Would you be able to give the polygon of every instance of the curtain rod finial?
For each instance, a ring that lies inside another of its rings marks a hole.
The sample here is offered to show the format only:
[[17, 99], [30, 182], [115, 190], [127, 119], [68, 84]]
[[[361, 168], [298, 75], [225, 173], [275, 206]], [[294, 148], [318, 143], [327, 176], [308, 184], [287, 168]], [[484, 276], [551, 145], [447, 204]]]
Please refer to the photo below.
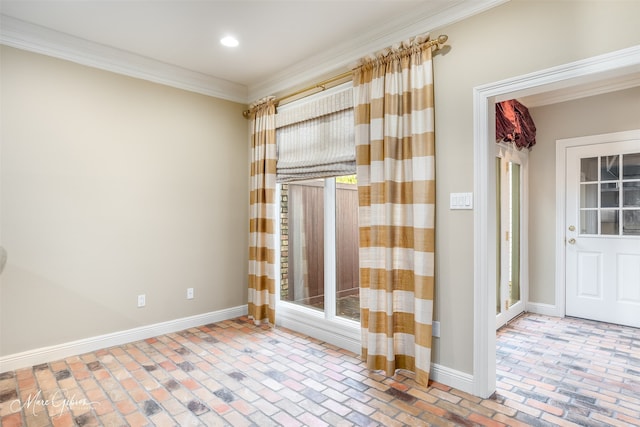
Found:
[[443, 44], [447, 42], [448, 38], [448, 36], [446, 35], [439, 35], [437, 39], [438, 44]]

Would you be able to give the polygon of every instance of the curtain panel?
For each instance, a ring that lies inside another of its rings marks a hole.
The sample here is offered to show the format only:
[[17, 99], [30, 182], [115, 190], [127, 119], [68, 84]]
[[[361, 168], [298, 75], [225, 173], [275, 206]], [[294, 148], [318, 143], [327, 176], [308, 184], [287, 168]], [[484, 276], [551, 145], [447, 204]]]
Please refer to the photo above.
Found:
[[398, 368], [415, 372], [417, 383], [427, 385], [430, 373], [434, 283], [435, 181], [434, 104], [431, 47], [424, 44], [429, 37], [423, 36], [402, 43], [361, 61], [353, 73], [357, 177], [358, 181], [360, 233], [360, 279], [362, 355], [369, 369], [386, 371], [387, 375], [393, 375]]
[[250, 185], [250, 213], [248, 299], [248, 314], [256, 324], [266, 321], [275, 326], [275, 265], [276, 249], [275, 220], [273, 216], [276, 211], [276, 159], [275, 98], [270, 97], [260, 101], [250, 109], [251, 119], [251, 152]]

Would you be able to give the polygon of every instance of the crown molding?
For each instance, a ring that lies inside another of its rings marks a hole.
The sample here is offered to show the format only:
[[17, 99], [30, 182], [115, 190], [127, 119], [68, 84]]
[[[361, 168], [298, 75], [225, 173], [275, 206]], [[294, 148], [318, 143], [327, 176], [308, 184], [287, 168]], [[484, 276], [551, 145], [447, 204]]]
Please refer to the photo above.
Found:
[[520, 102], [529, 108], [537, 107], [564, 102], [570, 101], [583, 98], [632, 88], [640, 86], [640, 70], [637, 73], [628, 75], [614, 77], [606, 80], [570, 87], [559, 89], [555, 91], [546, 92], [519, 98]]
[[248, 87], [243, 85], [197, 72], [53, 30], [1, 14], [0, 44], [53, 57], [104, 70], [230, 101], [244, 103], [296, 87], [325, 76], [348, 70], [359, 58], [405, 39], [452, 24], [499, 5], [510, 0], [459, 0], [435, 14], [430, 6], [417, 7], [411, 15], [390, 21], [373, 31], [361, 34], [346, 42], [301, 61], [281, 72]]
[[290, 90], [332, 75], [347, 71], [360, 58], [403, 40], [428, 32], [435, 36], [438, 29], [460, 21], [509, 1], [511, 0], [484, 0], [474, 1], [462, 0], [434, 14], [433, 9], [427, 6], [417, 7], [411, 15], [389, 21], [383, 26], [374, 31], [361, 34], [354, 37], [350, 40], [299, 62], [283, 71], [255, 85], [249, 85], [248, 95], [249, 101]]
[[248, 94], [246, 86], [193, 71], [142, 56], [76, 37], [4, 15], [0, 15], [0, 44], [53, 57], [104, 70], [222, 99], [247, 104]]

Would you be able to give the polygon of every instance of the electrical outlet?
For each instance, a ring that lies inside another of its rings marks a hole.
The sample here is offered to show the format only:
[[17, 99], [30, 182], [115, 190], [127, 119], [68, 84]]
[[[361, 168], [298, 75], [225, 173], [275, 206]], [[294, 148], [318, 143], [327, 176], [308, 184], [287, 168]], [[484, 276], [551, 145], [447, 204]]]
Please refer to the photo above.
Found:
[[440, 322], [438, 321], [433, 321], [432, 324], [432, 336], [435, 337], [440, 337]]
[[142, 295], [138, 295], [137, 300], [137, 306], [140, 307], [144, 307], [146, 304], [146, 295], [144, 294], [140, 294]]
[[188, 288], [187, 291], [187, 299], [193, 299], [194, 297], [194, 288]]

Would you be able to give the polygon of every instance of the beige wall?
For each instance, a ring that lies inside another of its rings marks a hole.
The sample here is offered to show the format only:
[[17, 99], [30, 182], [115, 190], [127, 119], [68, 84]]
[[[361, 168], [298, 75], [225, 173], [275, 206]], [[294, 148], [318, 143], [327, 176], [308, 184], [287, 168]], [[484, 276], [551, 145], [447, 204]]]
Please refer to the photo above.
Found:
[[530, 301], [555, 305], [555, 260], [556, 194], [555, 160], [556, 140], [560, 139], [601, 134], [636, 129], [640, 129], [640, 87], [630, 89], [568, 102], [529, 109], [537, 128], [537, 143], [529, 156], [529, 172], [530, 186], [529, 211]]
[[[8, 252], [8, 265], [0, 278], [1, 322], [1, 356], [18, 352], [246, 304], [247, 261], [248, 145], [247, 124], [241, 113], [244, 105], [175, 89], [3, 46], [1, 52], [1, 242]], [[146, 293], [147, 305], [143, 308], [136, 307], [136, 295]], [[195, 300], [186, 300], [186, 287], [195, 287]]]
[[[435, 318], [441, 321], [441, 338], [435, 339], [433, 355], [434, 362], [459, 371], [473, 373], [473, 296], [474, 288], [473, 265], [473, 211], [449, 211], [448, 193], [473, 191], [474, 156], [473, 151], [473, 87], [485, 84], [640, 44], [640, 28], [637, 24], [637, 18], [640, 14], [640, 1], [512, 1], [474, 17], [435, 31], [449, 36], [450, 52], [434, 58], [435, 78], [437, 173], [436, 301]], [[484, 195], [474, 194], [476, 200]]]

